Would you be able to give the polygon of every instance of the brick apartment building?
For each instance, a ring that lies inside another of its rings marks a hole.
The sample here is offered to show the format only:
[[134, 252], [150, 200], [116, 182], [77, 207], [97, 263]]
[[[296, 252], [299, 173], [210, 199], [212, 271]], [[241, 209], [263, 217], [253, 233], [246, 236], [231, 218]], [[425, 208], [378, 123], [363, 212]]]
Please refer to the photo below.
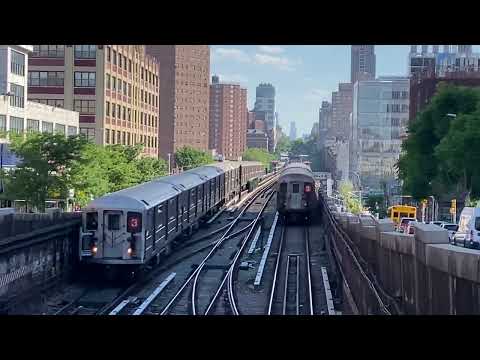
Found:
[[210, 90], [209, 86], [210, 68], [210, 50], [208, 45], [147, 45], [146, 50], [148, 54], [154, 56], [160, 63], [160, 80], [159, 87], [160, 91], [159, 126], [159, 156], [168, 160], [168, 154], [173, 155], [176, 150], [184, 146], [190, 146], [203, 151], [208, 151], [209, 145], [209, 98]]
[[158, 157], [158, 146], [159, 68], [159, 63], [152, 57], [146, 54], [144, 45], [34, 45], [33, 53], [29, 59], [28, 84], [28, 93], [30, 100], [79, 112], [80, 132], [100, 145], [111, 144], [133, 145], [140, 143], [144, 144], [146, 156]]
[[238, 160], [242, 155], [246, 148], [247, 118], [247, 89], [241, 88], [239, 84], [220, 83], [218, 77], [214, 76], [210, 88], [210, 108], [209, 149], [216, 149], [216, 152], [229, 160]]

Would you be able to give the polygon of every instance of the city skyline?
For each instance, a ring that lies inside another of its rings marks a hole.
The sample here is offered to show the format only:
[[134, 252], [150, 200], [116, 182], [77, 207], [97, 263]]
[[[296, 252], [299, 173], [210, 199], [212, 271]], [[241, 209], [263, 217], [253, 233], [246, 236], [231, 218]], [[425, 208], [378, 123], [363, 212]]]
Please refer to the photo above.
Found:
[[[318, 121], [318, 112], [323, 100], [331, 102], [331, 93], [337, 90], [339, 82], [349, 82], [351, 74], [351, 45], [281, 45], [275, 46], [253, 45], [211, 45], [211, 74], [219, 75], [221, 81], [239, 83], [248, 89], [247, 107], [252, 110], [255, 100], [255, 89], [258, 84], [265, 82], [271, 83], [276, 89], [276, 107], [280, 119], [279, 123], [285, 133], [288, 133], [289, 123], [294, 120], [297, 125], [298, 136], [309, 134], [312, 128], [314, 121]], [[410, 49], [410, 45], [375, 45], [376, 61], [376, 76], [406, 76], [408, 69], [408, 56]], [[480, 52], [480, 45], [473, 45], [473, 52]]]

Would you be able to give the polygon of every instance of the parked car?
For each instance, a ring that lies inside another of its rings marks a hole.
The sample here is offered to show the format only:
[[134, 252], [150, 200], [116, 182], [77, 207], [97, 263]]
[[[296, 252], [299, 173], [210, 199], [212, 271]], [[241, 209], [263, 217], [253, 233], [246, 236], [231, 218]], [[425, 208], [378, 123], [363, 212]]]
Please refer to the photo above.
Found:
[[458, 228], [457, 232], [453, 235], [453, 242], [455, 246], [459, 242], [463, 242], [464, 247], [480, 249], [480, 208], [476, 207], [464, 207], [461, 213], [459, 221]]
[[457, 224], [449, 223], [443, 223], [442, 222], [441, 227], [448, 231], [449, 240], [452, 242], [453, 242], [453, 238], [458, 229], [458, 225]]
[[419, 222], [415, 221], [409, 221], [407, 226], [406, 229], [405, 233], [407, 234], [414, 235], [415, 233], [415, 225]]
[[408, 217], [403, 217], [405, 218], [401, 218], [401, 219], [398, 226], [398, 231], [403, 232], [401, 233], [406, 233], [406, 229], [409, 222], [414, 221], [416, 222], [416, 218]]

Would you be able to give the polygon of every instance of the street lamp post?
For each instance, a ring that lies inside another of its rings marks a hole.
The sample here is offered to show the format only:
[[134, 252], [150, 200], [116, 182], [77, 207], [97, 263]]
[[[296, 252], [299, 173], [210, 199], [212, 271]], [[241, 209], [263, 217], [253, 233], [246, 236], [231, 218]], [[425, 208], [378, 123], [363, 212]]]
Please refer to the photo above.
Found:
[[168, 175], [171, 175], [171, 161], [170, 158], [171, 160], [171, 155], [172, 154], [168, 153]]
[[351, 171], [349, 172], [357, 176], [358, 180], [358, 187], [360, 195], [360, 205], [362, 208], [362, 191], [361, 182], [359, 174], [353, 171]]

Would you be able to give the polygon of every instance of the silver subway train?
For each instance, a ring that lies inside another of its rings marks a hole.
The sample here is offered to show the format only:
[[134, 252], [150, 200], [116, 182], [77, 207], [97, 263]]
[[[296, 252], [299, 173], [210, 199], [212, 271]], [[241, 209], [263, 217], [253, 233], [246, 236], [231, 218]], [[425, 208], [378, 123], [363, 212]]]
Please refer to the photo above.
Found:
[[281, 219], [287, 223], [292, 222], [310, 221], [313, 212], [317, 207], [318, 201], [316, 193], [314, 175], [310, 168], [307, 164], [299, 162], [293, 162], [288, 164], [282, 169], [277, 185], [277, 210], [281, 216]]
[[251, 186], [252, 181], [266, 176], [265, 168], [260, 162], [239, 161], [241, 162], [226, 161], [189, 170], [180, 174], [160, 178], [97, 198], [88, 205], [83, 212], [83, 222], [79, 253], [81, 262], [111, 265], [141, 265], [160, 258], [160, 254], [171, 252], [173, 241], [197, 228], [202, 219], [213, 212]]

